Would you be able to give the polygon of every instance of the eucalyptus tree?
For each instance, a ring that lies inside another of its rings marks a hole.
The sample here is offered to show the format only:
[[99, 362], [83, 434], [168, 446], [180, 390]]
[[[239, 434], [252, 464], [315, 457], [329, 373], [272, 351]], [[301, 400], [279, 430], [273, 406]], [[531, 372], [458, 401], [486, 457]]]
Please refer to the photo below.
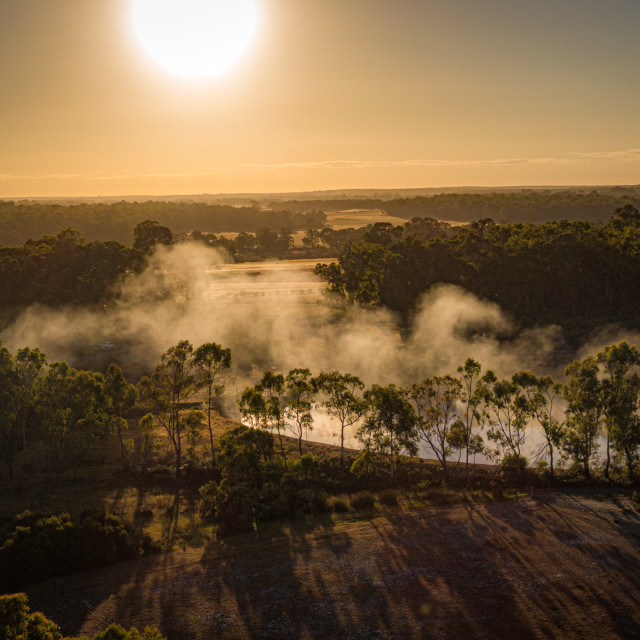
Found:
[[554, 477], [554, 452], [561, 444], [564, 436], [565, 422], [557, 418], [557, 405], [562, 400], [563, 388], [562, 384], [554, 382], [550, 376], [536, 376], [529, 371], [521, 371], [514, 374], [513, 379], [521, 388], [529, 401], [532, 415], [543, 430], [545, 442], [539, 454], [545, 452], [549, 455], [551, 477]]
[[415, 455], [418, 451], [418, 436], [416, 426], [416, 415], [405, 390], [398, 388], [394, 383], [384, 387], [375, 385], [365, 392], [364, 397], [368, 404], [368, 413], [356, 436], [363, 444], [366, 450], [382, 455], [388, 459], [391, 482], [394, 478], [397, 458], [401, 455]]
[[120, 447], [123, 465], [128, 466], [127, 453], [123, 437], [123, 431], [129, 427], [125, 417], [135, 404], [138, 396], [135, 386], [127, 382], [121, 369], [116, 364], [112, 364], [108, 367], [105, 377], [105, 382], [104, 387], [107, 403], [106, 410], [108, 423], [110, 428], [116, 431]]
[[522, 447], [526, 439], [526, 425], [532, 414], [531, 405], [519, 384], [516, 378], [498, 380], [492, 371], [487, 371], [481, 380], [481, 391], [484, 402], [483, 406], [488, 424], [487, 438], [497, 446], [493, 454], [503, 459], [510, 454], [518, 462], [525, 462], [522, 453]]
[[181, 405], [189, 400], [198, 389], [192, 369], [192, 360], [193, 348], [189, 341], [185, 340], [170, 348], [162, 354], [160, 363], [152, 376], [141, 378], [138, 387], [142, 405], [152, 414], [156, 421], [166, 432], [175, 452], [176, 478], [179, 479], [182, 460], [182, 446], [185, 435], [184, 424], [180, 417], [180, 411]]
[[640, 352], [636, 346], [629, 345], [625, 340], [616, 345], [609, 345], [596, 355], [598, 362], [603, 365], [606, 376], [602, 382], [606, 432], [606, 442], [607, 450], [605, 472], [605, 477], [609, 479], [610, 453], [611, 442], [615, 450], [624, 456], [627, 473], [631, 480], [634, 476], [634, 467], [638, 460], [638, 449], [640, 445], [640, 419], [637, 413], [640, 384], [637, 368], [640, 364]]
[[46, 365], [46, 356], [38, 348], [32, 349], [25, 346], [17, 351], [14, 358], [16, 374], [18, 378], [17, 399], [17, 416], [22, 438], [22, 444], [25, 460], [29, 463], [29, 452], [27, 434], [27, 424], [29, 417], [34, 415], [35, 407], [36, 380], [43, 372]]
[[432, 451], [440, 463], [446, 476], [447, 470], [447, 458], [452, 453], [451, 443], [451, 430], [456, 423], [461, 422], [458, 415], [457, 405], [463, 391], [462, 382], [458, 379], [447, 375], [443, 376], [425, 379], [422, 383], [412, 385], [409, 390], [409, 396], [413, 402], [416, 410], [416, 424], [418, 436]]
[[364, 385], [360, 378], [349, 373], [343, 374], [336, 371], [320, 373], [315, 380], [316, 387], [324, 396], [322, 403], [328, 414], [340, 422], [340, 464], [341, 476], [344, 472], [344, 449], [345, 429], [352, 426], [362, 419], [367, 409], [367, 403], [361, 395]]
[[566, 415], [566, 431], [562, 445], [566, 453], [582, 465], [585, 478], [590, 479], [590, 463], [598, 448], [598, 436], [601, 429], [604, 417], [604, 388], [599, 376], [599, 369], [597, 359], [592, 355], [580, 361], [576, 361], [565, 367], [564, 374], [568, 378], [563, 390], [564, 398], [567, 404]]
[[481, 426], [480, 420], [481, 414], [479, 410], [482, 402], [482, 392], [478, 387], [481, 371], [481, 364], [469, 357], [457, 370], [460, 375], [460, 380], [462, 387], [459, 400], [463, 407], [461, 417], [464, 427], [464, 446], [466, 450], [465, 465], [468, 475], [469, 469], [469, 455], [482, 452], [483, 446], [482, 437], [474, 434], [474, 428]]
[[102, 373], [74, 370], [67, 362], [55, 362], [50, 364], [45, 374], [37, 379], [36, 406], [46, 434], [55, 452], [55, 464], [58, 469], [63, 468], [67, 449], [74, 444], [78, 458], [82, 458], [95, 438], [105, 436], [108, 428], [107, 404], [104, 387], [105, 383]]
[[253, 426], [277, 432], [282, 456], [286, 459], [282, 436], [286, 408], [285, 399], [285, 380], [283, 375], [272, 371], [265, 371], [257, 384], [244, 390], [239, 401], [239, 408], [243, 416], [251, 422]]
[[285, 415], [289, 429], [294, 433], [298, 440], [299, 453], [302, 457], [302, 439], [313, 427], [313, 418], [311, 414], [312, 403], [315, 395], [315, 390], [311, 373], [308, 369], [297, 368], [290, 371], [285, 378], [285, 386], [286, 404]]
[[220, 381], [221, 375], [225, 369], [229, 369], [231, 365], [231, 351], [227, 348], [222, 348], [218, 343], [206, 343], [194, 350], [192, 362], [195, 370], [197, 385], [202, 388], [206, 389], [207, 396], [206, 405], [206, 412], [212, 459], [212, 467], [216, 466], [216, 455], [211, 421], [212, 405], [213, 398], [221, 395], [224, 390], [224, 385]]

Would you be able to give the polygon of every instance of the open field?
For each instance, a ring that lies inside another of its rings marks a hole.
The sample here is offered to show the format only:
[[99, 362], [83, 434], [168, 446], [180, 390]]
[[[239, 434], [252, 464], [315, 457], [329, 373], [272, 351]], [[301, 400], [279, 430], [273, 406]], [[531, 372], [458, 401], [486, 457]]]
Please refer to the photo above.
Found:
[[361, 209], [349, 210], [332, 212], [327, 212], [327, 225], [334, 229], [355, 228], [363, 227], [380, 222], [387, 222], [396, 225], [404, 225], [408, 220], [390, 215], [381, 210]]
[[127, 625], [158, 624], [171, 640], [185, 638], [444, 638], [640, 638], [640, 519], [637, 512], [617, 496], [601, 499], [577, 495], [546, 494], [527, 501], [406, 510], [390, 509], [385, 515], [369, 520], [337, 521], [327, 517], [297, 525], [271, 525], [258, 533], [236, 536], [222, 542], [203, 539], [198, 546], [186, 547], [163, 555], [65, 578], [65, 598], [55, 597], [50, 583], [37, 584], [28, 590], [32, 605], [60, 622], [66, 632], [95, 632], [113, 619]]

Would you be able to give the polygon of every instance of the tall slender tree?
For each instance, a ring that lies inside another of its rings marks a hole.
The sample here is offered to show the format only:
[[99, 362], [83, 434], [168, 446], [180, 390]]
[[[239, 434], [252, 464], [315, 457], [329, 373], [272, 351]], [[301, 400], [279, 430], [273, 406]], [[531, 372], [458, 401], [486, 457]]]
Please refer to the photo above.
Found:
[[368, 403], [363, 399], [361, 392], [364, 388], [364, 384], [358, 377], [348, 373], [342, 374], [337, 371], [331, 372], [322, 372], [315, 380], [316, 387], [324, 396], [322, 404], [326, 409], [328, 414], [338, 420], [340, 424], [340, 467], [341, 477], [344, 473], [344, 450], [345, 430], [360, 421], [366, 412]]
[[216, 467], [216, 456], [211, 419], [213, 399], [224, 392], [224, 385], [220, 381], [221, 375], [225, 369], [229, 369], [231, 365], [231, 351], [227, 348], [222, 348], [218, 343], [206, 343], [195, 349], [193, 356], [193, 365], [195, 370], [197, 386], [206, 390], [206, 412], [211, 452], [212, 466]]

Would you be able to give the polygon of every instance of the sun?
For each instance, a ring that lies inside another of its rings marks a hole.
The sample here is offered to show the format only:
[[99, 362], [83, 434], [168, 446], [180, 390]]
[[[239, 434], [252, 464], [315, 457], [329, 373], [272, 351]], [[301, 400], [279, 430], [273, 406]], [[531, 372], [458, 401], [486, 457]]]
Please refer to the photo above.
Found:
[[245, 52], [256, 30], [258, 15], [256, 0], [132, 0], [132, 21], [137, 36], [150, 56], [173, 73], [194, 78], [215, 76], [225, 71]]

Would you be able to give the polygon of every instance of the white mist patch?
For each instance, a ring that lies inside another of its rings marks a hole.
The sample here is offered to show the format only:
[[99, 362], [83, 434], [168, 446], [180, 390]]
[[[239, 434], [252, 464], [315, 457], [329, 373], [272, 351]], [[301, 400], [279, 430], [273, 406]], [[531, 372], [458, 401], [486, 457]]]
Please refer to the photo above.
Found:
[[[3, 344], [14, 351], [22, 346], [40, 347], [51, 361], [64, 358], [81, 366], [84, 362], [78, 354], [100, 355], [101, 367], [117, 360], [131, 380], [154, 369], [163, 351], [185, 338], [195, 345], [215, 341], [232, 350], [234, 377], [227, 383], [227, 397], [222, 401], [231, 414], [237, 415], [236, 397], [247, 384], [252, 384], [267, 369], [275, 368], [284, 373], [301, 366], [314, 372], [337, 370], [360, 376], [366, 385], [394, 383], [405, 386], [433, 375], [456, 374], [456, 370], [469, 356], [481, 362], [484, 371], [491, 368], [500, 376], [510, 376], [519, 369], [530, 369], [539, 374], [548, 373], [547, 363], [560, 339], [560, 328], [552, 327], [516, 332], [514, 326], [497, 305], [482, 300], [455, 286], [436, 286], [422, 297], [410, 328], [401, 329], [392, 313], [383, 309], [354, 309], [336, 322], [323, 296], [324, 283], [312, 274], [316, 260], [232, 264], [223, 253], [192, 243], [158, 248], [141, 274], [126, 279], [115, 301], [100, 311], [72, 308], [53, 310], [40, 307], [29, 308], [3, 334]], [[336, 443], [339, 426], [320, 409], [309, 439]], [[540, 445], [539, 428], [531, 426], [526, 452], [531, 455]], [[347, 446], [357, 446], [354, 426], [347, 433]], [[97, 347], [107, 342], [113, 343], [113, 350]], [[603, 345], [614, 340], [608, 335], [602, 337]]]

